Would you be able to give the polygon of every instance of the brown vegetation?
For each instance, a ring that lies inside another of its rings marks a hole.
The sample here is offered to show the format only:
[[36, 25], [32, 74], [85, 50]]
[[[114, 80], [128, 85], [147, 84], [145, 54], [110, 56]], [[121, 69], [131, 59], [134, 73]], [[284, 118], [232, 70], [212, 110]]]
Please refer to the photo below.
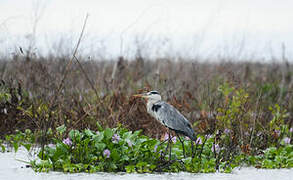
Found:
[[[63, 124], [70, 128], [83, 129], [87, 128], [96, 129], [97, 120], [102, 126], [115, 127], [120, 124], [131, 130], [142, 129], [146, 135], [158, 138], [167, 130], [147, 114], [143, 101], [133, 98], [133, 94], [153, 89], [159, 91], [162, 95], [164, 100], [172, 104], [182, 112], [195, 126], [196, 131], [203, 134], [214, 133], [217, 129], [222, 128], [218, 123], [219, 108], [228, 108], [227, 104], [233, 93], [226, 97], [219, 91], [219, 86], [227, 84], [237, 90], [242, 89], [250, 95], [241, 107], [246, 114], [251, 113], [251, 118], [239, 116], [235, 118], [243, 122], [245, 131], [253, 127], [258, 130], [262, 128], [265, 129], [272, 118], [272, 114], [268, 107], [278, 104], [292, 115], [293, 108], [292, 96], [293, 84], [291, 79], [293, 70], [289, 63], [285, 64], [277, 63], [241, 62], [223, 61], [214, 63], [180, 59], [176, 61], [168, 59], [147, 60], [140, 57], [134, 60], [126, 60], [121, 57], [116, 66], [114, 61], [94, 60], [84, 60], [80, 57], [80, 66], [75, 60], [66, 71], [68, 57], [61, 58], [53, 57], [34, 59], [27, 61], [17, 58], [10, 60], [1, 59], [0, 64], [1, 74], [1, 93], [9, 93], [12, 97], [6, 101], [1, 98], [0, 109], [0, 135], [12, 133], [17, 129], [22, 130], [29, 128], [35, 130], [52, 128], [53, 130]], [[61, 81], [67, 71], [68, 72], [60, 92], [57, 91]], [[285, 123], [292, 126], [292, 116], [285, 118]], [[243, 145], [244, 150], [249, 152], [248, 145]], [[236, 136], [245, 136], [241, 128], [242, 134]]]

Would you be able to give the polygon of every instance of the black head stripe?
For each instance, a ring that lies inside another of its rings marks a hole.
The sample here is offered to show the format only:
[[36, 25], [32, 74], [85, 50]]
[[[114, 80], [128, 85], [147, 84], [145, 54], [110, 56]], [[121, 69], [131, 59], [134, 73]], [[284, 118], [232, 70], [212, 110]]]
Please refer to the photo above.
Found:
[[160, 94], [156, 91], [151, 91], [148, 93], [153, 94]]

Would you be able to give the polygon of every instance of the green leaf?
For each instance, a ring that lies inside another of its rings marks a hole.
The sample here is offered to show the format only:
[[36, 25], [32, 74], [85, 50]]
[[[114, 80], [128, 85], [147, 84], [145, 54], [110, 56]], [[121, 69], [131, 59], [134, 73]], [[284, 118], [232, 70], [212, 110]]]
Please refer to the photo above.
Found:
[[96, 125], [98, 129], [98, 131], [103, 131], [104, 130], [100, 124], [98, 123], [100, 122], [96, 122]]
[[120, 160], [120, 153], [116, 150], [118, 149], [113, 149], [110, 156], [111, 156], [113, 160], [117, 161]]
[[95, 135], [91, 130], [87, 129], [85, 131], [84, 129], [84, 133], [88, 136], [91, 137]]
[[6, 149], [4, 145], [2, 144], [1, 143], [1, 148], [3, 153], [4, 153]]
[[57, 132], [61, 135], [66, 131], [66, 126], [64, 125], [62, 125], [56, 128]]
[[14, 142], [13, 145], [15, 152], [17, 152], [19, 147], [19, 144], [16, 142]]
[[130, 158], [126, 155], [122, 155], [121, 159], [119, 160], [122, 161], [128, 161], [129, 159]]
[[142, 131], [143, 130], [138, 130], [133, 133], [133, 137], [138, 137]]
[[78, 142], [80, 141], [82, 137], [81, 136], [80, 132], [77, 130], [71, 130], [69, 133], [69, 135], [70, 139], [74, 140]]
[[191, 157], [188, 157], [182, 160], [185, 164], [190, 164], [192, 159]]
[[105, 138], [107, 139], [111, 139], [113, 135], [113, 133], [112, 129], [108, 128], [106, 128], [104, 132]]
[[127, 173], [131, 173], [136, 172], [135, 167], [134, 165], [129, 165], [125, 167], [125, 169]]
[[63, 153], [61, 154], [66, 154], [68, 151], [68, 146], [62, 143], [57, 143], [56, 146], [56, 151], [59, 151]]
[[95, 143], [100, 142], [102, 141], [104, 137], [104, 133], [100, 133], [97, 135], [95, 135], [93, 139], [94, 139]]
[[125, 139], [129, 139], [131, 136], [131, 132], [129, 131], [124, 133], [123, 132], [122, 138]]
[[106, 144], [102, 143], [95, 143], [95, 147], [98, 149], [96, 150], [100, 152], [103, 151], [106, 146]]
[[114, 170], [118, 168], [117, 167], [115, 163], [111, 162], [110, 164], [110, 168]]
[[26, 135], [30, 135], [32, 133], [30, 129], [25, 129], [25, 133]]
[[27, 149], [25, 150], [30, 151], [30, 149], [32, 145], [33, 144], [28, 143], [26, 144], [22, 143], [22, 145]]

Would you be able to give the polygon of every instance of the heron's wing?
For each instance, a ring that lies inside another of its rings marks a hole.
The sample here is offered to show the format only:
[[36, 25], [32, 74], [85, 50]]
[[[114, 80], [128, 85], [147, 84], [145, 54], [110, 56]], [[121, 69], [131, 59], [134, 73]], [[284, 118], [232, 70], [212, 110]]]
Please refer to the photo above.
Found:
[[156, 110], [154, 113], [159, 121], [166, 126], [171, 129], [172, 129], [193, 139], [195, 138], [195, 134], [193, 129], [192, 128], [190, 123], [178, 110], [171, 105], [163, 101], [159, 101], [161, 102], [156, 103], [157, 107], [160, 107], [153, 110]]

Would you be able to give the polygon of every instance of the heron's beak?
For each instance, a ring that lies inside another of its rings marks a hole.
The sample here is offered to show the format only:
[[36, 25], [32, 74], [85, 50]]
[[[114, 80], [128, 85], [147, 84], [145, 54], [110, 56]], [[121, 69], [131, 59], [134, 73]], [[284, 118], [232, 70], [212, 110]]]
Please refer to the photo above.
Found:
[[145, 94], [137, 94], [132, 96], [136, 97], [147, 98], [149, 97]]

